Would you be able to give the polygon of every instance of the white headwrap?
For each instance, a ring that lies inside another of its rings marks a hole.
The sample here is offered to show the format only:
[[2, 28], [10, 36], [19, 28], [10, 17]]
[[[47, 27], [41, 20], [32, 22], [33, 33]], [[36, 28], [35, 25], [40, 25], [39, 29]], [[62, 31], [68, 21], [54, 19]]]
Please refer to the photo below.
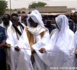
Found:
[[[74, 42], [74, 34], [69, 28], [68, 18], [64, 15], [58, 15], [60, 16], [56, 17], [56, 22], [60, 29], [61, 30], [57, 29], [56, 32], [52, 35], [50, 40], [49, 43], [46, 43], [48, 44], [43, 47], [48, 51], [45, 53], [43, 53], [41, 54], [37, 52], [43, 62], [49, 66], [51, 66], [51, 68], [54, 67], [59, 67], [57, 68], [64, 67], [74, 67], [74, 53], [75, 49]], [[59, 68], [58, 70], [60, 70]]]
[[[69, 28], [69, 24], [68, 26], [69, 22], [68, 24], [68, 18], [64, 15], [58, 15], [60, 16], [56, 17], [56, 22], [58, 26], [60, 29], [57, 29], [55, 33], [51, 36], [50, 43], [46, 46], [45, 46], [47, 51], [51, 50], [50, 51], [48, 55], [49, 56], [48, 59], [49, 57], [49, 62], [52, 62], [48, 65], [50, 66], [51, 65], [54, 67], [65, 67], [63, 66], [68, 67], [69, 66], [70, 67], [74, 66], [74, 54], [75, 50], [74, 41], [74, 34]], [[46, 63], [47, 63], [45, 60], [43, 61]]]
[[55, 18], [57, 24], [60, 30], [60, 32], [63, 32], [64, 34], [64, 30], [65, 32], [68, 28], [69, 30], [69, 25], [68, 18], [64, 15], [59, 15], [59, 16]]
[[[69, 25], [68, 18], [64, 15], [58, 15], [60, 16], [56, 17], [56, 22], [58, 26], [60, 29], [61, 30], [57, 29], [57, 31], [52, 35], [51, 39], [52, 45], [53, 43], [53, 48], [56, 47], [54, 48], [59, 48], [60, 51], [61, 49], [64, 53], [68, 54], [69, 50], [71, 50], [71, 49], [75, 47], [73, 46], [69, 46], [72, 39], [72, 37], [75, 37], [73, 35], [75, 34], [69, 29]], [[71, 36], [71, 40], [70, 38]]]
[[31, 17], [32, 18], [34, 22], [38, 23], [40, 26], [44, 27], [44, 24], [42, 20], [42, 17], [38, 10], [36, 10], [32, 11], [29, 15], [28, 13], [27, 24], [29, 27], [30, 25], [28, 19]]

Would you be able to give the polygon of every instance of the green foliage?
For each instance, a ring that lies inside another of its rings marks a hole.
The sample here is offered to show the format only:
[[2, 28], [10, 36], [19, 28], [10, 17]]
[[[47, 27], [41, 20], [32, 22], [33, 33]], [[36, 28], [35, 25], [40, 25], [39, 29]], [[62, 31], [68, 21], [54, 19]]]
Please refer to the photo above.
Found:
[[4, 14], [7, 7], [7, 2], [4, 0], [0, 0], [0, 16]]
[[33, 3], [29, 5], [29, 8], [34, 8], [39, 7], [43, 7], [47, 4], [43, 2], [39, 2], [37, 3], [33, 2]]

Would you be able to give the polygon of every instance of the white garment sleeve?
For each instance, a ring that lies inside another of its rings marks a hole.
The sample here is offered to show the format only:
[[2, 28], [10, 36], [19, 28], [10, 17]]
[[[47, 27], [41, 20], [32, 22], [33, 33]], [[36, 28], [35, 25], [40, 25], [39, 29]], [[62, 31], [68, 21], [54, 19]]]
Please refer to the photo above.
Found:
[[77, 32], [76, 30], [74, 38], [75, 46], [77, 46]]
[[31, 55], [31, 51], [30, 47], [27, 36], [25, 29], [24, 30], [19, 40], [17, 45], [21, 50], [25, 50], [29, 55]]
[[[69, 52], [72, 54], [76, 53], [75, 52], [76, 47], [77, 43], [75, 43], [74, 34], [72, 34], [69, 39], [70, 39], [69, 48]], [[77, 39], [77, 38], [76, 37], [76, 39]]]
[[48, 30], [44, 35], [42, 39], [40, 39], [37, 43], [32, 46], [32, 48], [36, 50], [40, 50], [42, 48], [46, 48], [44, 46], [48, 44], [50, 38]]
[[7, 38], [6, 43], [12, 45], [10, 46], [14, 46], [13, 39], [10, 27], [7, 29]]

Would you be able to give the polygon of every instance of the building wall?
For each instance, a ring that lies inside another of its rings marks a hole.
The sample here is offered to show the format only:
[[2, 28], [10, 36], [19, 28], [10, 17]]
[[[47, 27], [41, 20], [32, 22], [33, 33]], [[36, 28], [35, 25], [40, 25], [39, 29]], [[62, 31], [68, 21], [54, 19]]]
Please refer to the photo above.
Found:
[[[68, 8], [65, 6], [52, 6], [54, 7], [49, 6], [47, 7], [41, 7], [35, 8], [38, 10], [39, 10], [40, 13], [56, 13], [54, 14], [59, 13], [71, 13], [73, 9], [74, 11], [74, 8]], [[14, 10], [11, 11], [11, 15], [13, 13], [17, 13], [20, 15], [26, 15], [33, 10], [35, 9], [27, 9], [23, 8], [22, 9], [18, 9]], [[10, 14], [10, 11], [8, 10], [4, 13], [6, 13]], [[18, 13], [19, 11], [21, 13]]]

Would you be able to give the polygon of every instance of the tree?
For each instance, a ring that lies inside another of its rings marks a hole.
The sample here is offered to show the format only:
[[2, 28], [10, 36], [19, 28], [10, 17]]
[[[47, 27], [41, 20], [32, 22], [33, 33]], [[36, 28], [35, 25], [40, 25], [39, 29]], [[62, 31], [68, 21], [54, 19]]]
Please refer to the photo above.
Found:
[[29, 5], [29, 8], [34, 8], [39, 7], [43, 7], [47, 4], [43, 2], [39, 2], [37, 3], [33, 2], [33, 3]]
[[5, 0], [1, 0], [0, 3], [0, 16], [4, 14], [7, 7], [7, 2]]

